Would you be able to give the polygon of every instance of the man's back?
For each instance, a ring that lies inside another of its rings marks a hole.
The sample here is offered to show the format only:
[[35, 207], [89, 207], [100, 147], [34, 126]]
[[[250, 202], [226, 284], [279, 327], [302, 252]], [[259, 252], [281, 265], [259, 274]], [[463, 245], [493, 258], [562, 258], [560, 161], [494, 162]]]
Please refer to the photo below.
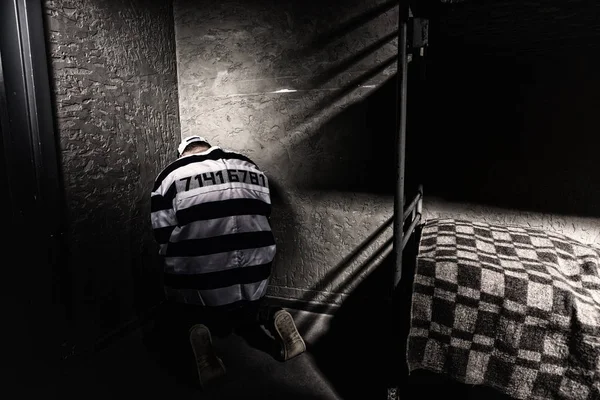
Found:
[[182, 157], [173, 162], [160, 173], [153, 188], [151, 206], [152, 220], [155, 236], [161, 247], [160, 252], [164, 257], [166, 295], [183, 302], [217, 306], [257, 300], [264, 296], [276, 248], [268, 218], [271, 208], [268, 180], [255, 164], [245, 156], [214, 146], [203, 152]]

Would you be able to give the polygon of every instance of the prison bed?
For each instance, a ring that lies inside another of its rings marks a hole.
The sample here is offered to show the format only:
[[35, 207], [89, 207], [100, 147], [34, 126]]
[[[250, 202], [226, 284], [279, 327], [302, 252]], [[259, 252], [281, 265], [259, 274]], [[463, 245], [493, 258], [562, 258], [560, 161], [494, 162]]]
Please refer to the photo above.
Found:
[[394, 214], [394, 246], [395, 260], [391, 300], [393, 305], [392, 344], [405, 369], [394, 369], [395, 381], [388, 389], [388, 399], [402, 397], [406, 381], [403, 374], [410, 376], [424, 370], [470, 385], [495, 388], [497, 392], [518, 399], [600, 399], [600, 248], [585, 245], [562, 235], [532, 228], [453, 219], [423, 219], [423, 188], [419, 187], [415, 196], [405, 202], [406, 115], [408, 62], [423, 55], [428, 41], [427, 20], [412, 14], [416, 2], [400, 2], [398, 38], [398, 133], [395, 158], [397, 167]]
[[[395, 295], [394, 318], [409, 322], [395, 323], [393, 340], [400, 340], [400, 354], [409, 377], [417, 372], [425, 370], [461, 383], [494, 388], [499, 393], [518, 399], [600, 399], [600, 249], [585, 245], [562, 235], [531, 228], [452, 219], [422, 220], [423, 187], [405, 208], [404, 163], [406, 148], [406, 84], [408, 53], [416, 54], [417, 46], [407, 42], [407, 26], [415, 22], [406, 23], [401, 21], [399, 43], [399, 134], [397, 148], [398, 169], [395, 206], [394, 243], [396, 256], [393, 284]], [[403, 384], [411, 380], [399, 379], [398, 393], [387, 396], [391, 398], [403, 393]]]
[[[410, 285], [410, 321], [407, 335], [401, 338], [406, 341], [406, 363], [409, 371], [426, 370], [447, 376], [458, 382], [492, 387], [505, 394], [518, 399], [600, 399], [600, 249], [579, 242], [559, 234], [532, 228], [453, 219], [438, 219], [422, 220], [422, 188], [403, 214], [404, 237], [403, 242], [405, 272], [403, 279]], [[411, 258], [414, 258], [414, 271], [409, 267]], [[415, 241], [415, 246], [405, 247], [410, 240]]]

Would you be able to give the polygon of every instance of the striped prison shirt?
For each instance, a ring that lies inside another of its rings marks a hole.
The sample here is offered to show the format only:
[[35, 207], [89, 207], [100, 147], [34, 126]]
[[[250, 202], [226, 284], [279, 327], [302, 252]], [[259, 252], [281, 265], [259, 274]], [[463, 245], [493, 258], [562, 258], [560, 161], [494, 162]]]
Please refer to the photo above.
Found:
[[265, 295], [276, 247], [268, 218], [271, 210], [270, 192], [267, 178], [250, 159], [240, 154], [214, 146], [204, 152], [179, 158], [166, 167], [156, 179], [151, 196], [151, 218], [154, 235], [160, 247], [159, 253], [164, 259], [164, 280], [166, 296], [180, 302], [210, 306], [227, 306], [238, 302], [259, 300]]

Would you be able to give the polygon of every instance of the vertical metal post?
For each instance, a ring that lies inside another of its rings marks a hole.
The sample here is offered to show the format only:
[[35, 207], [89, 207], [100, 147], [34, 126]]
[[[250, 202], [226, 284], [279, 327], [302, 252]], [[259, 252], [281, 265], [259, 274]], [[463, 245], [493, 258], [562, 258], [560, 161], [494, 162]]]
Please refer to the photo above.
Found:
[[[394, 240], [393, 245], [394, 253], [393, 280], [389, 298], [392, 311], [390, 321], [390, 348], [394, 350], [394, 360], [397, 356], [399, 361], [403, 358], [401, 332], [399, 320], [400, 314], [397, 309], [395, 298], [396, 290], [402, 276], [402, 245], [404, 234], [403, 228], [404, 222], [404, 202], [405, 168], [406, 126], [407, 68], [407, 28], [409, 8], [407, 2], [400, 0], [399, 5], [399, 12], [397, 82], [397, 112], [398, 134], [396, 142], [396, 154], [395, 158], [396, 168], [396, 184], [394, 204], [394, 221], [393, 228]], [[387, 391], [387, 400], [395, 400], [399, 399], [398, 384], [402, 371], [400, 362], [394, 365], [389, 371], [389, 381]]]
[[396, 183], [394, 207], [394, 225], [393, 227], [395, 260], [392, 292], [396, 288], [402, 276], [402, 254], [403, 226], [405, 175], [406, 120], [407, 98], [407, 34], [408, 8], [403, 1], [400, 2], [399, 17], [398, 57], [397, 74], [398, 130], [398, 135], [396, 143]]

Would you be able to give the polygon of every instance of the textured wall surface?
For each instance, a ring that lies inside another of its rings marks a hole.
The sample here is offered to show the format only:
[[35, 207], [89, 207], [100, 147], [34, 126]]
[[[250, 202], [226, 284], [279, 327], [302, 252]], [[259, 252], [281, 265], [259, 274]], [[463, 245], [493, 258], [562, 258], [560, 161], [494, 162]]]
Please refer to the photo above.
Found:
[[69, 233], [69, 257], [72, 286], [73, 319], [82, 331], [78, 340], [91, 340], [131, 320], [157, 302], [162, 295], [155, 254], [156, 250], [149, 225], [149, 191], [157, 174], [175, 152], [179, 131], [174, 32], [171, 3], [166, 0], [147, 1], [47, 0], [45, 6], [58, 132], [60, 136], [60, 152], [68, 205]]
[[[174, 5], [182, 135], [203, 134], [215, 143], [248, 154], [270, 175], [274, 190], [273, 228], [280, 246], [270, 293], [281, 296], [335, 302], [343, 298], [386, 257], [385, 244], [389, 238], [394, 184], [393, 149], [395, 130], [395, 70], [397, 10], [391, 1], [323, 1], [315, 3], [292, 1], [219, 2], [176, 0]], [[448, 73], [442, 79], [456, 81], [454, 87], [441, 87], [418, 101], [426, 112], [414, 114], [409, 142], [409, 182], [425, 184], [427, 218], [447, 215], [520, 224], [530, 224], [563, 232], [589, 243], [598, 240], [598, 223], [581, 204], [594, 197], [582, 194], [583, 183], [577, 186], [581, 199], [546, 208], [537, 206], [556, 187], [548, 186], [545, 170], [555, 157], [538, 164], [529, 150], [545, 140], [539, 133], [545, 113], [537, 107], [528, 129], [513, 126], [500, 147], [491, 139], [486, 139], [486, 149], [467, 150], [477, 137], [474, 122], [462, 140], [452, 140], [461, 130], [460, 120], [481, 122], [476, 113], [461, 108], [461, 95], [482, 87], [481, 81], [469, 80], [465, 73], [458, 82]], [[520, 186], [537, 181], [525, 196], [532, 194], [534, 200], [493, 204], [498, 190], [513, 194], [510, 177], [523, 175]], [[433, 32], [443, 45], [463, 43], [456, 25], [449, 18]], [[431, 106], [437, 101], [438, 112], [444, 109], [441, 99], [454, 104], [452, 125], [444, 125], [450, 114], [436, 115]], [[468, 105], [494, 103], [494, 94], [481, 89]], [[544, 92], [532, 90], [527, 105], [531, 110]], [[582, 162], [572, 164], [571, 172], [589, 173]], [[570, 172], [562, 174], [560, 190], [568, 189]], [[506, 104], [521, 104], [518, 87]], [[445, 69], [458, 59], [439, 57]], [[478, 187], [489, 196], [483, 198], [468, 188]], [[428, 120], [443, 126], [423, 130]], [[508, 147], [514, 151], [508, 157], [497, 152]], [[495, 170], [505, 171], [497, 185]], [[529, 139], [519, 139], [520, 133], [529, 134]], [[459, 196], [444, 196], [453, 190]], [[563, 113], [564, 121], [572, 117]]]
[[[354, 273], [364, 274], [378, 262], [367, 258], [389, 237], [390, 229], [384, 231], [352, 261], [345, 258], [391, 216], [390, 180], [385, 188], [379, 184], [394, 174], [386, 166], [393, 162], [394, 108], [395, 37], [397, 9], [392, 1], [345, 1], [342, 9], [337, 1], [306, 2], [290, 1], [219, 2], [176, 0], [174, 6], [177, 47], [181, 125], [183, 136], [199, 133], [207, 136], [215, 144], [243, 152], [256, 161], [268, 174], [274, 187], [274, 206], [273, 225], [279, 248], [272, 285], [272, 294], [312, 300], [326, 296], [324, 292], [347, 293], [357, 280], [345, 279]], [[376, 151], [382, 155], [374, 160]]]

